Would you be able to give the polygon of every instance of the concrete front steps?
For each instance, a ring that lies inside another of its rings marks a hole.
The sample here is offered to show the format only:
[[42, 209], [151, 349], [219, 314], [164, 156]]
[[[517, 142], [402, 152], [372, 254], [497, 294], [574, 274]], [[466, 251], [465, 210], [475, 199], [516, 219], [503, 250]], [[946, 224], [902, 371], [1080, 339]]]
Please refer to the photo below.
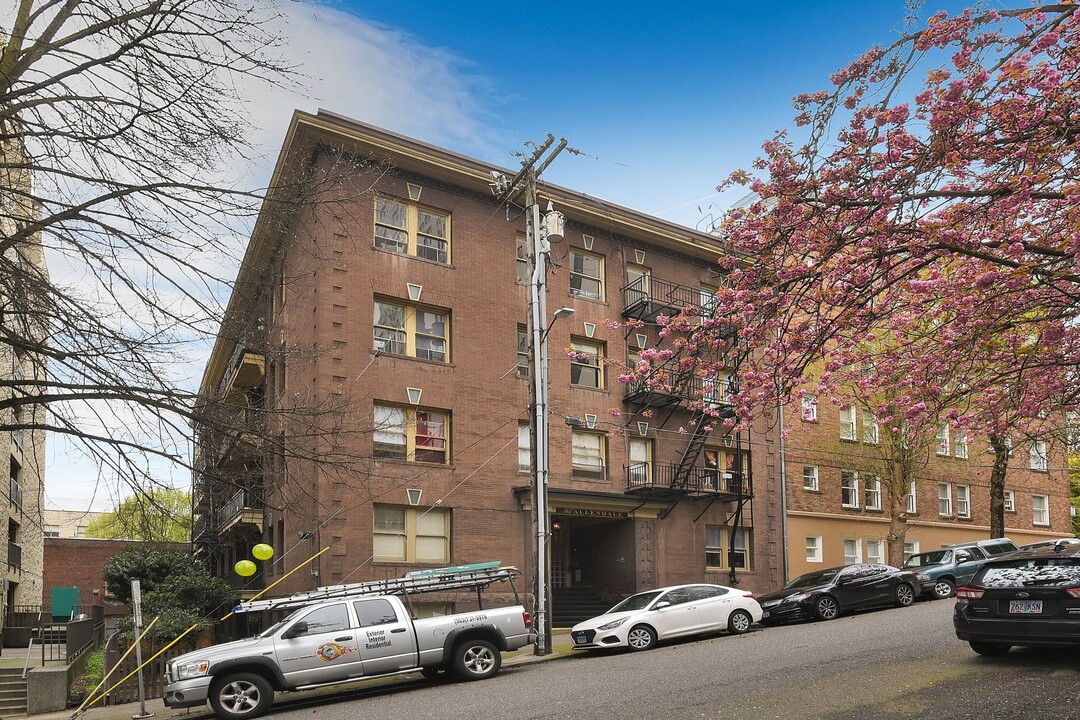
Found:
[[22, 668], [0, 668], [0, 718], [21, 717], [27, 715], [27, 682], [22, 677]]

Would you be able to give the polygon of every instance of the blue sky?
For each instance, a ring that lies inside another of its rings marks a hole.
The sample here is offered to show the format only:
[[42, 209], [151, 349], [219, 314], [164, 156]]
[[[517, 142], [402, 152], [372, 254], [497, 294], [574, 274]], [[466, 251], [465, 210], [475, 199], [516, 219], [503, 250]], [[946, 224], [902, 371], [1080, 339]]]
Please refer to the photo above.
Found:
[[[389, 0], [281, 0], [278, 28], [288, 40], [283, 51], [302, 73], [293, 91], [254, 85], [240, 88], [250, 99], [250, 137], [255, 159], [234, 163], [233, 170], [256, 184], [267, 182], [293, 111], [326, 109], [514, 170], [525, 140], [541, 141], [550, 131], [582, 154], [564, 153], [545, 173], [546, 180], [691, 227], [701, 227], [737, 199], [741, 191], [718, 197], [714, 188], [734, 170], [749, 167], [763, 141], [791, 122], [793, 95], [829, 88], [829, 75], [874, 45], [891, 43], [904, 26], [905, 0], [817, 0], [757, 2], [609, 3], [404, 2]], [[75, 458], [63, 441], [51, 440], [46, 494], [50, 506], [71, 509], [109, 509], [126, 491]], [[963, 3], [926, 0], [918, 13], [922, 21], [937, 9], [961, 10]], [[180, 469], [162, 470], [162, 480], [190, 488], [190, 474]], [[206, 358], [195, 357], [178, 372], [196, 384]], [[244, 234], [235, 239], [238, 260], [248, 239]]]

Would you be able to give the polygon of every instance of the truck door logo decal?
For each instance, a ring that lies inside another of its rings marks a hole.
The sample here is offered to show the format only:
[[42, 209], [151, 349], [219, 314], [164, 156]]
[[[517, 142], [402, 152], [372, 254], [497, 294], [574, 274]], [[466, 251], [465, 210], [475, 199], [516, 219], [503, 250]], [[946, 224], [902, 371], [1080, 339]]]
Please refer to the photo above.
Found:
[[333, 642], [329, 642], [317, 647], [316, 654], [320, 660], [328, 662], [333, 661], [346, 654], [354, 652], [354, 648], [349, 646], [344, 646]]

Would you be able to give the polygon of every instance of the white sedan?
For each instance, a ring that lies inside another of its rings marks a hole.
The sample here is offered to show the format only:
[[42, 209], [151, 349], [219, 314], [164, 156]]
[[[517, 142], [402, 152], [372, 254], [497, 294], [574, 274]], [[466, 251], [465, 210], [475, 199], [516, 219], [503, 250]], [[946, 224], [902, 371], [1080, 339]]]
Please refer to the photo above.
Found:
[[593, 650], [606, 648], [625, 647], [637, 651], [650, 649], [660, 640], [691, 635], [718, 632], [726, 628], [732, 635], [748, 632], [752, 624], [762, 619], [762, 609], [751, 592], [719, 585], [693, 584], [667, 587], [640, 593], [627, 598], [602, 615], [577, 624], [571, 629], [574, 650]]

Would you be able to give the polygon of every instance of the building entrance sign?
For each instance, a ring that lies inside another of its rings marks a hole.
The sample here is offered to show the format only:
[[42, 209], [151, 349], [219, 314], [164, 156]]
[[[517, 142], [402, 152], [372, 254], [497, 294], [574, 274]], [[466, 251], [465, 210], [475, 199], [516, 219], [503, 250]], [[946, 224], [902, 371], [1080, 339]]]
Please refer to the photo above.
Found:
[[581, 508], [574, 508], [554, 507], [553, 513], [560, 515], [567, 515], [597, 517], [616, 518], [629, 518], [629, 512], [605, 510]]

